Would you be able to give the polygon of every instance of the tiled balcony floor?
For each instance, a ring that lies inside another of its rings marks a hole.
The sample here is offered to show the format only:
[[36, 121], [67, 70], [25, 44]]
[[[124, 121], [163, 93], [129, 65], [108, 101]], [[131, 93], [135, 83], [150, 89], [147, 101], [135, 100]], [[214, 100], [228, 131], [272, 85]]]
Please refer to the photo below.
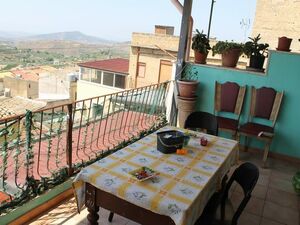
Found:
[[[297, 170], [300, 170], [300, 165], [294, 165], [290, 163], [273, 159], [268, 159], [268, 169], [264, 169], [260, 168], [260, 177], [254, 191], [251, 199], [239, 220], [239, 225], [300, 225], [300, 197], [296, 195], [291, 184], [291, 179]], [[46, 213], [42, 216], [34, 220], [30, 225], [58, 225], [62, 224], [71, 225], [79, 225], [87, 224], [86, 215], [88, 214], [86, 209], [79, 214], [77, 212], [74, 197]], [[134, 225], [135, 223], [127, 219], [117, 215], [115, 215], [112, 224], [107, 221], [109, 212], [103, 209], [100, 209], [100, 215], [99, 224], [104, 225]], [[253, 153], [241, 153], [240, 156], [241, 161], [250, 161], [260, 166], [261, 162], [261, 157]], [[237, 186], [233, 186], [232, 190], [231, 201], [234, 207], [239, 203], [242, 196], [242, 190]]]

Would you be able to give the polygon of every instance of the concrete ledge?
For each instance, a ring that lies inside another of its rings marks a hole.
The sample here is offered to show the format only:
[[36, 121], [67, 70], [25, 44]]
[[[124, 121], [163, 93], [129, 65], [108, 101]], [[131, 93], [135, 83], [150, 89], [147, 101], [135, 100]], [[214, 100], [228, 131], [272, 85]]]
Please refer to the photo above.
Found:
[[12, 211], [7, 214], [0, 217], [1, 225], [7, 225], [5, 224], [15, 225], [19, 225], [24, 224], [29, 221], [53, 207], [60, 203], [60, 202], [73, 196], [72, 183], [72, 179], [70, 179], [65, 182], [57, 186], [43, 194], [33, 199]]

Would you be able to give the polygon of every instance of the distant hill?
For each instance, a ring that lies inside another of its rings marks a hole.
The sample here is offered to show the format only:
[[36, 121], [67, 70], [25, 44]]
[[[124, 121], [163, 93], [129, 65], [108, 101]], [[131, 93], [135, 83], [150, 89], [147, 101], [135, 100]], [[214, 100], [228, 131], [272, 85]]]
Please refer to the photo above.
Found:
[[32, 36], [32, 34], [27, 33], [23, 32], [13, 31], [0, 31], [0, 39], [5, 40], [10, 40], [14, 39], [23, 38], [27, 36], [31, 36], [30, 35]]
[[103, 45], [108, 44], [113, 44], [114, 42], [104, 39], [92, 36], [86, 35], [78, 31], [74, 31], [70, 32], [62, 32], [45, 34], [37, 35], [26, 37], [21, 41], [46, 41], [44, 40], [51, 41], [71, 41], [88, 44], [101, 44]]

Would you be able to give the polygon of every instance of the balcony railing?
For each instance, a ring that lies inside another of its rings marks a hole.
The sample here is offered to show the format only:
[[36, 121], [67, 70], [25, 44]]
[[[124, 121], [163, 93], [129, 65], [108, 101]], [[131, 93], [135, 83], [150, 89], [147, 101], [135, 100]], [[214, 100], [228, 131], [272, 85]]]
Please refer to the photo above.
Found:
[[57, 184], [61, 183], [85, 166], [113, 152], [138, 139], [150, 132], [157, 129], [166, 123], [166, 112], [165, 101], [169, 86], [168, 82], [157, 84], [78, 101], [73, 103], [40, 110], [33, 112], [29, 111], [25, 114], [0, 120], [0, 194], [0, 214], [8, 211]]

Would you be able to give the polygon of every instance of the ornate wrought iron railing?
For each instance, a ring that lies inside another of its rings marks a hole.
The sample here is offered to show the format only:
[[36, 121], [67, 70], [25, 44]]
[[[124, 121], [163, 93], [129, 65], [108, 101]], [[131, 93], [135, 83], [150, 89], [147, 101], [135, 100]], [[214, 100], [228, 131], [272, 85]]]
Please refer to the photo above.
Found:
[[0, 120], [0, 214], [30, 199], [57, 184], [61, 183], [78, 171], [82, 167], [89, 164], [159, 128], [166, 123], [165, 110], [165, 101], [169, 82], [157, 84], [78, 101], [73, 103], [62, 105], [33, 112], [29, 111], [25, 114]]

